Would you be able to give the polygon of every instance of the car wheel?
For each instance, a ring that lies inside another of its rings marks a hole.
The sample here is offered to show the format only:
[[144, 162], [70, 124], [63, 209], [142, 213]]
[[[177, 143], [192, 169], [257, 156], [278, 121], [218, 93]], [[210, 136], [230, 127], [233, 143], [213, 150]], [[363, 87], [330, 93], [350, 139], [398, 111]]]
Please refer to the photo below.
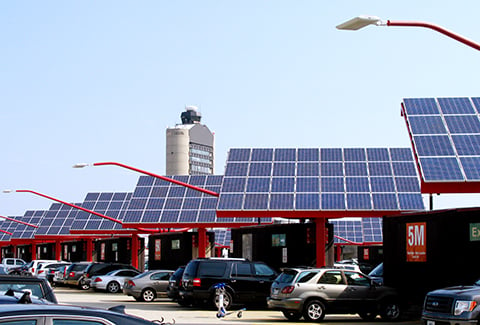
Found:
[[359, 315], [363, 320], [368, 321], [372, 321], [376, 318], [377, 314], [372, 312], [361, 312], [363, 313], [359, 313]]
[[321, 302], [317, 300], [311, 300], [305, 304], [303, 314], [305, 320], [309, 321], [318, 322], [322, 320], [325, 316], [325, 307], [322, 302]]
[[[225, 291], [223, 295], [223, 305], [225, 310], [228, 310], [231, 306], [233, 302], [232, 295], [227, 291]], [[215, 294], [213, 298], [214, 306], [217, 310], [219, 307], [219, 299], [218, 295]]]
[[302, 316], [303, 315], [299, 312], [291, 311], [282, 311], [283, 315], [290, 321], [298, 321]]
[[80, 289], [84, 290], [88, 290], [90, 287], [90, 285], [83, 280], [81, 282], [80, 280], [79, 287]]
[[148, 288], [143, 290], [141, 296], [143, 301], [146, 302], [153, 302], [156, 297], [156, 292], [152, 289], [148, 289]]
[[113, 281], [109, 283], [108, 283], [107, 287], [107, 291], [110, 293], [115, 293], [119, 292], [120, 288], [120, 284], [118, 282], [114, 281]]
[[401, 310], [400, 306], [397, 302], [393, 301], [388, 301], [381, 304], [381, 310], [380, 314], [382, 319], [388, 321], [396, 321], [400, 319], [401, 314]]

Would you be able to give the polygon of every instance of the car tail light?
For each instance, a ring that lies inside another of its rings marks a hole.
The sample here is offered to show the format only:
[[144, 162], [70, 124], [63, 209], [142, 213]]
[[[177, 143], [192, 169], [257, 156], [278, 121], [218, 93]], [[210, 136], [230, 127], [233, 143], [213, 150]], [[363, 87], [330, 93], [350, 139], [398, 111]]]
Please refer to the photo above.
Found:
[[43, 270], [39, 270], [38, 273], [39, 274], [43, 273], [45, 271]]
[[288, 286], [284, 287], [281, 291], [281, 293], [285, 294], [289, 294], [292, 293], [295, 287], [293, 286]]
[[130, 287], [136, 286], [135, 285], [135, 284], [132, 280], [128, 280], [128, 282], [127, 282]]
[[194, 278], [193, 281], [193, 286], [196, 287], [200, 287], [201, 285], [201, 279], [199, 278]]
[[88, 273], [85, 273], [85, 277], [88, 278], [90, 277]]
[[95, 278], [94, 282], [101, 282], [102, 280], [103, 279], [96, 277], [98, 278]]

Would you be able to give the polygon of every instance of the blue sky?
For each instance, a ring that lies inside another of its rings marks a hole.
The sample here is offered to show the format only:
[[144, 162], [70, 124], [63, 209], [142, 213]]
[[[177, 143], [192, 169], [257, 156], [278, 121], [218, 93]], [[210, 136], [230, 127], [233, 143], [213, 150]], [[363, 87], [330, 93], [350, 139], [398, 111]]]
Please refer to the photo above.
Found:
[[[180, 1], [4, 1], [0, 3], [0, 93], [2, 148], [0, 187], [12, 189], [31, 189], [71, 202], [82, 202], [88, 192], [133, 191], [139, 174], [116, 167], [95, 167], [79, 170], [70, 167], [77, 162], [117, 161], [159, 174], [165, 173], [165, 128], [180, 122], [180, 115], [186, 104], [199, 106], [204, 122], [216, 134], [216, 174], [222, 174], [228, 149], [234, 147], [404, 147], [410, 145], [405, 123], [400, 115], [400, 102], [406, 97], [478, 97], [479, 52], [433, 31], [417, 28], [372, 26], [356, 32], [338, 31], [335, 25], [360, 14], [376, 15], [384, 19], [429, 21], [480, 42], [479, 1], [328, 1], [310, 0], [288, 1]], [[0, 215], [21, 216], [27, 210], [49, 209], [50, 201], [27, 194], [0, 194]], [[464, 195], [434, 197], [436, 208], [478, 205], [478, 196]]]

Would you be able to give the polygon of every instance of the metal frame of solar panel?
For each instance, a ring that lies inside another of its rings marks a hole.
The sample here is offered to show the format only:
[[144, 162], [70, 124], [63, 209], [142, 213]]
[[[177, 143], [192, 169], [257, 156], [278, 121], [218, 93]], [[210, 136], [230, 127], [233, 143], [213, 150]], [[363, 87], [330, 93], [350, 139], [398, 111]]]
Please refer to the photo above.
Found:
[[420, 191], [419, 180], [411, 148], [238, 148], [229, 150], [224, 179], [220, 191], [217, 213], [219, 217], [229, 216], [233, 213], [251, 216], [265, 216], [295, 218], [330, 217], [358, 217], [380, 216], [397, 213], [401, 211], [423, 210], [424, 206]]
[[450, 98], [407, 98], [402, 101], [402, 114], [405, 119], [421, 175], [421, 192], [426, 193], [478, 193], [480, 189], [480, 98], [454, 97]]
[[[128, 205], [132, 196], [132, 193], [122, 192], [96, 192], [87, 194], [84, 201], [80, 206], [91, 211], [93, 211], [122, 222]], [[81, 210], [77, 210], [73, 217], [73, 222], [70, 228], [70, 232], [73, 234], [117, 234], [137, 232], [135, 229], [123, 228], [122, 224]]]
[[[251, 217], [236, 218], [231, 216], [225, 219], [217, 219], [215, 210], [218, 198], [171, 182], [149, 176], [140, 176], [123, 220], [125, 225], [136, 225], [144, 227], [202, 227], [211, 228], [251, 225], [258, 224], [258, 220]], [[218, 193], [223, 179], [221, 175], [176, 175], [169, 178]], [[262, 223], [272, 223], [271, 219], [267, 218], [260, 221]]]

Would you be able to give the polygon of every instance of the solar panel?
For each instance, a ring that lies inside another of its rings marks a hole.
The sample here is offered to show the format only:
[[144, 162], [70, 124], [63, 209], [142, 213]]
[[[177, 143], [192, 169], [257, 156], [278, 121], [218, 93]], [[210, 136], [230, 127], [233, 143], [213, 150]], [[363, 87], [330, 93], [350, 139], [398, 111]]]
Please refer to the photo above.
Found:
[[[218, 222], [225, 223], [250, 224], [257, 223], [257, 219], [252, 217], [239, 219], [235, 218], [217, 220], [216, 209], [218, 198], [213, 196], [160, 179], [147, 176], [140, 176], [125, 213], [123, 220], [125, 224], [156, 224], [159, 228], [164, 224], [178, 224], [178, 225], [195, 223], [214, 224]], [[265, 186], [270, 187], [270, 178], [260, 177], [248, 184], [245, 179], [235, 177], [223, 184], [233, 195], [251, 190], [252, 194], [246, 201], [253, 207], [259, 207], [265, 204], [265, 198], [257, 194], [261, 189], [266, 190]], [[180, 176], [176, 175], [171, 178], [218, 193], [221, 188], [224, 176], [214, 175], [186, 175]], [[259, 175], [263, 175], [261, 170], [265, 169], [261, 161], [265, 159], [273, 159], [273, 150], [261, 149], [254, 152], [238, 151], [232, 159], [240, 161], [248, 155], [256, 159], [259, 170]], [[248, 166], [243, 162], [239, 164], [234, 163], [230, 168], [230, 175], [237, 175], [239, 168], [244, 173], [248, 173]], [[289, 156], [292, 152], [286, 151], [276, 158], [282, 160]], [[273, 165], [270, 161], [268, 169], [270, 171]], [[266, 218], [264, 222], [270, 222], [272, 219]]]
[[334, 242], [338, 244], [370, 243], [374, 244], [383, 243], [382, 222], [382, 218], [366, 218], [350, 218], [332, 219], [328, 221], [334, 225], [334, 236], [335, 234]]
[[[459, 182], [465, 187], [466, 183], [480, 181], [480, 167], [478, 163], [480, 156], [480, 98], [463, 98], [411, 98], [403, 100], [403, 114], [406, 120], [409, 133], [413, 143], [413, 147], [417, 158], [423, 183]], [[441, 189], [450, 192], [469, 192], [457, 187], [445, 187]], [[428, 193], [430, 189], [422, 186], [422, 190]]]
[[[2, 224], [2, 230], [13, 234], [19, 224], [19, 223], [8, 220], [5, 219]], [[10, 241], [12, 237], [12, 236], [6, 233], [2, 232], [0, 232], [0, 241]], [[19, 220], [20, 217], [18, 216], [9, 216], [9, 218]]]
[[417, 172], [411, 148], [303, 148], [299, 149], [285, 148], [264, 148], [258, 149], [232, 148], [229, 153], [226, 166], [226, 174], [223, 179], [217, 208], [218, 212], [239, 211], [341, 211], [388, 211], [419, 210], [424, 209]]
[[216, 228], [215, 230], [214, 228], [215, 238], [215, 243], [220, 245], [229, 247], [230, 246], [231, 236], [231, 229], [227, 228]]
[[[28, 225], [22, 224], [18, 224], [12, 236], [12, 239], [34, 239], [37, 228]], [[23, 217], [19, 217], [18, 220], [29, 224], [39, 226], [44, 216], [46, 211], [43, 210], [39, 211], [33, 211], [29, 210], [31, 211], [26, 211]]]
[[[122, 192], [106, 192], [100, 193], [96, 192], [87, 194], [83, 203], [79, 204], [82, 207], [122, 222], [125, 214], [126, 209], [132, 197], [132, 193]], [[121, 223], [116, 222], [78, 209], [76, 212], [72, 211], [72, 215], [70, 217], [73, 221], [70, 228], [71, 231], [97, 233], [100, 231], [111, 231], [113, 230], [123, 232], [132, 230], [123, 228]]]
[[[71, 207], [67, 205], [58, 203], [54, 203], [50, 206], [49, 210], [45, 211], [43, 217], [40, 222], [35, 232], [35, 237], [40, 236], [70, 236], [70, 228], [73, 222], [74, 216], [79, 210]], [[78, 202], [76, 205], [80, 205]]]

